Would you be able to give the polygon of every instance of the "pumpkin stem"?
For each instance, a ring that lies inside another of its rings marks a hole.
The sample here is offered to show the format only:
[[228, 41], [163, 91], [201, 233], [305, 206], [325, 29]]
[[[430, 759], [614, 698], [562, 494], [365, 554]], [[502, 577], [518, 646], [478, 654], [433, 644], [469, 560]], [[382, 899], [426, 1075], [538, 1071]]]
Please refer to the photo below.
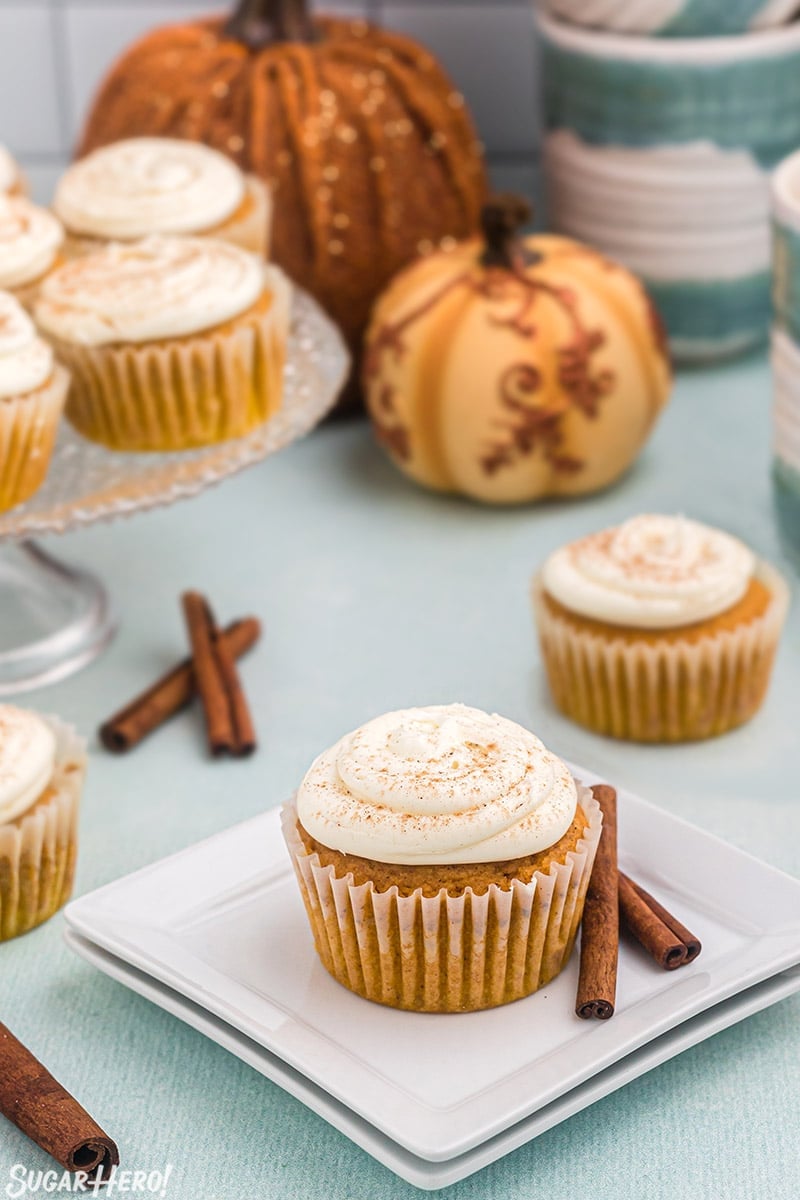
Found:
[[532, 213], [531, 207], [523, 197], [509, 193], [494, 195], [483, 207], [481, 213], [481, 225], [485, 243], [480, 262], [485, 266], [501, 267], [510, 270], [520, 269], [528, 260], [518, 234], [520, 227], [530, 220]]
[[316, 33], [307, 9], [306, 0], [240, 0], [224, 27], [224, 35], [240, 42], [252, 51], [256, 51], [271, 43], [289, 41], [308, 42], [315, 41]]

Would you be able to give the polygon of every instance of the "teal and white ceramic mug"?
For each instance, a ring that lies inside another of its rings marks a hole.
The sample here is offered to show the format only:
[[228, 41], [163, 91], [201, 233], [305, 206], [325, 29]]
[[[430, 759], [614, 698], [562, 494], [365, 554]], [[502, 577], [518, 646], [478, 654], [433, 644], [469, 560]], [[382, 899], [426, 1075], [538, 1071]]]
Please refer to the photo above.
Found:
[[800, 144], [800, 23], [774, 30], [731, 37], [678, 39], [645, 38], [586, 31], [540, 16], [544, 52], [545, 98], [544, 164], [551, 223], [558, 231], [590, 243], [623, 262], [643, 278], [664, 318], [675, 355], [686, 360], [709, 360], [736, 353], [765, 340], [770, 321], [769, 175], [776, 162]]
[[800, 7], [800, 0], [540, 0], [542, 7], [556, 17], [573, 24], [622, 33], [667, 37], [694, 37], [729, 35], [781, 25], [790, 20]]
[[776, 323], [787, 331], [796, 342], [800, 343], [800, 149], [782, 161], [773, 174], [771, 194], [772, 206], [772, 247], [773, 263], [772, 296]]
[[773, 495], [782, 541], [787, 554], [800, 568], [800, 348], [785, 328], [776, 327], [772, 332], [771, 359], [773, 379], [772, 430], [773, 468]]

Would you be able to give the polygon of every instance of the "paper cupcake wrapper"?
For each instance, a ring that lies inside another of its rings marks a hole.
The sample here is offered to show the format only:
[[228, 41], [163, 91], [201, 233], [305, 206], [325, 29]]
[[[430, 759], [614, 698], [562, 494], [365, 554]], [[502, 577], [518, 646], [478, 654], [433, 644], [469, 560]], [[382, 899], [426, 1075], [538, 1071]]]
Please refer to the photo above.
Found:
[[0, 824], [0, 942], [18, 936], [43, 923], [65, 904], [71, 894], [77, 854], [77, 827], [79, 807], [86, 766], [85, 745], [72, 728], [53, 717], [46, 717], [57, 738], [56, 767], [52, 783], [53, 795], [48, 801], [37, 805], [15, 822]]
[[675, 742], [701, 739], [721, 734], [747, 721], [759, 709], [767, 690], [776, 648], [788, 607], [789, 591], [782, 577], [769, 564], [759, 562], [756, 575], [772, 593], [772, 600], [763, 616], [734, 628], [698, 639], [646, 644], [608, 638], [576, 628], [546, 606], [539, 577], [533, 581], [533, 600], [543, 659], [554, 700], [564, 715], [595, 732], [622, 739], [645, 742]]
[[417, 889], [408, 897], [400, 895], [396, 886], [380, 893], [370, 881], [356, 886], [353, 875], [337, 876], [334, 867], [321, 865], [318, 854], [308, 853], [297, 831], [297, 812], [293, 802], [282, 809], [283, 833], [291, 856], [320, 959], [327, 970], [341, 984], [369, 1000], [407, 1010], [431, 1012], [465, 1012], [496, 1006], [528, 996], [557, 975], [568, 961], [577, 932], [602, 824], [601, 808], [589, 790], [579, 785], [579, 800], [588, 822], [576, 851], [567, 852], [564, 863], [552, 863], [547, 873], [536, 872], [530, 884], [514, 879], [509, 888], [491, 884], [485, 893], [476, 895], [470, 887], [456, 897], [443, 890], [430, 898]]
[[271, 269], [268, 282], [274, 301], [265, 313], [253, 308], [224, 327], [186, 337], [141, 344], [120, 344], [90, 347], [54, 340], [57, 356], [70, 368], [73, 380], [66, 416], [82, 434], [113, 449], [125, 451], [177, 451], [221, 442], [248, 434], [275, 413], [281, 405], [291, 289], [283, 276]]
[[69, 385], [68, 372], [57, 365], [49, 381], [40, 388], [23, 396], [0, 400], [0, 511], [5, 511], [25, 501], [39, 488], [47, 473], [57, 432], [58, 424], [65, 402]]

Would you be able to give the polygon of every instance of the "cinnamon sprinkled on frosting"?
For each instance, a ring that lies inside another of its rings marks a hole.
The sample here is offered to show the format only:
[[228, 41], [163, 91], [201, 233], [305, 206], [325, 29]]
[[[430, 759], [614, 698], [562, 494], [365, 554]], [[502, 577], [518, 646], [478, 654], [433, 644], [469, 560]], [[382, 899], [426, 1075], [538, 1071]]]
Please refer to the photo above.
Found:
[[0, 291], [0, 400], [22, 396], [37, 389], [49, 379], [53, 370], [53, 355], [50, 346], [37, 336], [33, 322], [15, 298], [7, 292]]
[[53, 775], [56, 750], [56, 738], [49, 725], [35, 713], [9, 705], [0, 705], [0, 824], [14, 819], [34, 804], [47, 787]]
[[729, 609], [745, 594], [754, 570], [754, 555], [741, 541], [723, 532], [684, 517], [647, 514], [633, 518], [618, 527], [600, 531], [556, 551], [545, 562], [542, 572], [543, 587], [554, 599], [575, 613], [608, 623], [639, 628], [673, 628], [710, 618]]
[[245, 189], [244, 177], [236, 165], [219, 152], [201, 144], [180, 139], [164, 138], [132, 138], [113, 143], [72, 164], [59, 181], [54, 200], [55, 211], [71, 232], [107, 239], [132, 240], [154, 234], [188, 234], [209, 230], [226, 220], [242, 201]]
[[33, 204], [22, 196], [0, 196], [0, 288], [18, 287], [38, 279], [50, 268], [63, 241], [63, 231], [59, 221], [47, 210]]
[[577, 790], [569, 770], [533, 734], [508, 719], [459, 704], [402, 710], [383, 715], [343, 738], [314, 761], [298, 791], [297, 806], [300, 823], [313, 838], [330, 848], [388, 863], [431, 864], [504, 861], [536, 853], [554, 844], [568, 829], [576, 812]]
[[185, 335], [208, 329], [241, 314], [255, 302], [264, 288], [268, 269], [256, 256], [226, 242], [208, 238], [151, 238], [135, 243], [113, 243], [91, 255], [71, 261], [48, 276], [43, 285], [36, 307], [36, 320], [46, 332], [65, 341], [88, 346], [130, 341], [135, 343]]

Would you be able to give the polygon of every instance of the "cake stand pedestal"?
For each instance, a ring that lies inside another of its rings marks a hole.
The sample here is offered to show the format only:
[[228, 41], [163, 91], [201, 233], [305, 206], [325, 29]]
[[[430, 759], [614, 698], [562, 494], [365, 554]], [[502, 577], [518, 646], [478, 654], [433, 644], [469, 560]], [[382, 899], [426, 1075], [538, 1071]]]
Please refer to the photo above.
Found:
[[309, 432], [332, 407], [349, 369], [348, 355], [337, 329], [308, 295], [296, 289], [293, 301], [281, 411], [245, 438], [182, 453], [130, 454], [113, 452], [84, 439], [64, 421], [44, 486], [26, 503], [0, 516], [0, 696], [7, 696], [57, 681], [86, 665], [102, 651], [113, 636], [115, 627], [109, 595], [102, 581], [78, 567], [62, 562], [31, 539], [42, 535], [60, 533], [186, 499], [277, 452]]

